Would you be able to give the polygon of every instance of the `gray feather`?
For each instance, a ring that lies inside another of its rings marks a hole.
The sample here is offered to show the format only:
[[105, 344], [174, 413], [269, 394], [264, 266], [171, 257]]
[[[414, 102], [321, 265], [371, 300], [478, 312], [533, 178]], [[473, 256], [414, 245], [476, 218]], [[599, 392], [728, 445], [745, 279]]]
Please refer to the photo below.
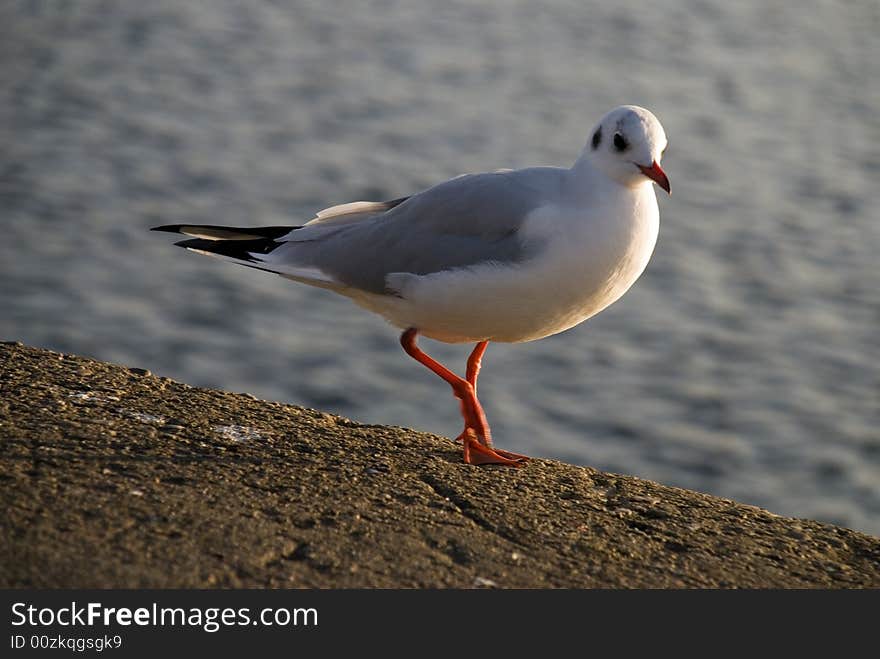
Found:
[[569, 170], [550, 167], [460, 176], [412, 196], [385, 212], [351, 223], [318, 223], [305, 226], [286, 236], [286, 241], [264, 258], [267, 265], [282, 264], [318, 268], [343, 285], [379, 294], [395, 293], [387, 289], [386, 278], [389, 273], [407, 273], [422, 275], [489, 262], [509, 263], [523, 261], [532, 254], [536, 246], [524, 243], [518, 231], [529, 213], [552, 199], [559, 199]]

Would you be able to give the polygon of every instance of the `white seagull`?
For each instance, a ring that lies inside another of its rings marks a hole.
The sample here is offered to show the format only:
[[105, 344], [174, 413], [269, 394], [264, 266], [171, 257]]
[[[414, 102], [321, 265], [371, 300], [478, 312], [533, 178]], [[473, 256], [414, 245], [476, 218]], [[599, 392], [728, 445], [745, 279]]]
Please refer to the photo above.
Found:
[[[278, 226], [246, 228], [180, 224], [153, 228], [192, 237], [176, 244], [187, 249], [278, 274], [285, 278], [338, 292], [404, 330], [400, 338], [404, 351], [449, 383], [460, 402], [465, 427], [457, 439], [464, 443], [464, 463], [522, 466], [528, 457], [493, 448], [489, 426], [476, 394], [477, 378], [488, 342], [526, 342], [556, 334], [581, 323], [619, 299], [643, 272], [654, 250], [659, 228], [659, 212], [652, 181], [669, 193], [671, 184], [659, 164], [668, 141], [659, 120], [645, 108], [627, 105], [610, 110], [595, 127], [572, 168], [540, 167], [462, 175], [407, 197], [385, 202], [358, 201], [330, 207], [302, 226]], [[448, 343], [475, 342], [463, 379], [423, 352], [416, 343], [419, 334]]]

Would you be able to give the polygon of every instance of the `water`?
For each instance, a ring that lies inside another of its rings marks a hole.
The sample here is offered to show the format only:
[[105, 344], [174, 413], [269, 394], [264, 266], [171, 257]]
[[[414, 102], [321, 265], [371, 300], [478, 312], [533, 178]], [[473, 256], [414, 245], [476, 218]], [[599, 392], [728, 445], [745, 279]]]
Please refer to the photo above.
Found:
[[[193, 384], [217, 387], [328, 410], [365, 422], [405, 425], [454, 436], [460, 429], [457, 406], [446, 385], [401, 353], [393, 328], [332, 294], [183, 252], [146, 228], [162, 223], [296, 224], [325, 206], [356, 199], [393, 199], [466, 171], [573, 162], [596, 119], [620, 102], [647, 105], [661, 118], [671, 141], [664, 163], [675, 195], [660, 199], [662, 223], [658, 249], [643, 278], [620, 302], [587, 323], [556, 337], [519, 346], [490, 345], [480, 389], [499, 446], [728, 496], [783, 514], [816, 518], [880, 534], [880, 274], [876, 255], [880, 250], [880, 82], [875, 65], [880, 49], [880, 9], [875, 2], [823, 3], [784, 10], [778, 3], [685, 1], [647, 6], [640, 2], [337, 2], [99, 2], [70, 2], [6, 2], [0, 10], [0, 277], [0, 337], [145, 368]], [[462, 369], [468, 348], [425, 342], [427, 350]]]

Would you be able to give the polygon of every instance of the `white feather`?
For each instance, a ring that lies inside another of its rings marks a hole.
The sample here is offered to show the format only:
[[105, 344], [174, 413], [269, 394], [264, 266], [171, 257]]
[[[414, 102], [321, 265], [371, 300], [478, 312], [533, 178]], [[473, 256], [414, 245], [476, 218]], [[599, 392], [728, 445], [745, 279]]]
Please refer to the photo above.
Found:
[[[220, 259], [226, 261], [246, 265], [278, 274], [285, 278], [323, 288], [339, 289], [345, 287], [318, 268], [272, 263], [260, 261], [253, 263], [239, 259], [187, 246], [188, 251]], [[262, 255], [255, 253], [254, 257], [259, 259]]]
[[385, 202], [356, 201], [330, 207], [322, 210], [317, 213], [315, 218], [308, 222], [305, 226], [328, 223], [346, 223], [358, 220], [368, 216], [377, 214], [388, 210], [388, 204]]

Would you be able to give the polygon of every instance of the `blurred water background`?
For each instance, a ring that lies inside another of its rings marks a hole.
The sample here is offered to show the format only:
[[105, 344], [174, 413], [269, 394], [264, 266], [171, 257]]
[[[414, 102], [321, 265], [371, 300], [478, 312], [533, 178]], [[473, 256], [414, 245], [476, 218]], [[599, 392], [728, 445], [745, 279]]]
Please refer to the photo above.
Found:
[[[463, 172], [574, 161], [596, 120], [615, 104], [636, 103], [654, 110], [671, 141], [664, 163], [675, 194], [661, 198], [661, 237], [649, 270], [621, 301], [589, 322], [558, 336], [530, 344], [490, 346], [479, 388], [498, 444], [504, 448], [640, 476], [737, 499], [783, 514], [816, 518], [880, 534], [880, 216], [880, 75], [880, 5], [873, 0], [842, 3], [679, 2], [471, 2], [234, 0], [9, 1], [0, 6], [0, 337], [139, 367], [180, 380], [328, 410], [364, 422], [404, 425], [454, 436], [461, 429], [458, 408], [446, 385], [401, 352], [394, 329], [340, 297], [255, 271], [185, 253], [148, 227], [162, 223], [299, 224], [323, 207], [355, 199], [394, 199]], [[462, 370], [468, 347], [423, 342], [429, 352]]]

